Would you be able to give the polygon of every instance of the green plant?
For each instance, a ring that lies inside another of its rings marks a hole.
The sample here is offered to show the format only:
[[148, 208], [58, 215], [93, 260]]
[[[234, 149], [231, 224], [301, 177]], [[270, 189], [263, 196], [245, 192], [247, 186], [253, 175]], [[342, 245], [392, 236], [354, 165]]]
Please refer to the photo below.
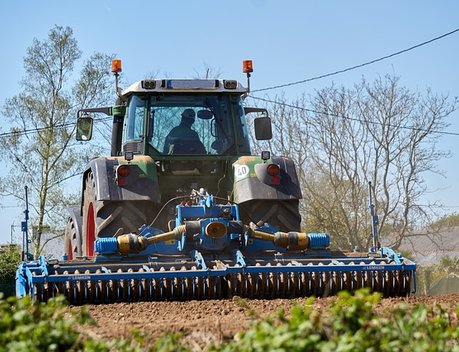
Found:
[[32, 301], [28, 296], [17, 300], [14, 296], [9, 298], [0, 300], [0, 346], [0, 351], [58, 351], [79, 350], [83, 349], [83, 341], [79, 338], [79, 334], [75, 329], [76, 324], [86, 324], [92, 322], [87, 310], [83, 308], [77, 313], [69, 315], [64, 297], [59, 297], [52, 299], [47, 303], [43, 303]]
[[[182, 345], [180, 341], [183, 335], [179, 333], [173, 333], [165, 334], [154, 341], [148, 333], [142, 332], [136, 329], [130, 331], [131, 335], [129, 339], [117, 339], [110, 344], [110, 351], [127, 352], [145, 352], [149, 351], [154, 352], [186, 352], [190, 350]], [[87, 348], [87, 342], [85, 349]]]
[[176, 333], [170, 333], [172, 334], [167, 334], [163, 336], [156, 340], [151, 351], [160, 352], [186, 352], [190, 350], [181, 344], [181, 340], [182, 334]]
[[434, 231], [445, 230], [452, 230], [450, 229], [456, 226], [459, 226], [459, 214], [455, 213], [451, 213], [453, 214], [446, 215], [440, 218], [433, 222], [429, 225], [429, 228]]
[[10, 246], [2, 248], [0, 251], [0, 290], [6, 297], [11, 296], [15, 294], [15, 273], [19, 263], [20, 259], [20, 255], [18, 247], [11, 244]]
[[381, 315], [374, 307], [380, 302], [380, 295], [376, 293], [370, 294], [369, 290], [359, 290], [353, 295], [346, 292], [341, 292], [338, 299], [328, 308], [324, 312], [320, 313], [313, 308], [313, 299], [308, 299], [303, 306], [297, 306], [292, 309], [288, 318], [282, 310], [277, 317], [270, 317], [257, 321], [246, 331], [237, 336], [230, 342], [210, 348], [214, 351], [322, 351], [326, 352], [339, 351], [364, 351], [368, 352], [377, 351], [408, 351], [422, 352], [459, 351], [458, 341], [459, 335], [459, 328], [456, 320], [450, 318], [447, 312], [439, 306], [433, 307], [400, 305], [393, 309]]
[[34, 301], [27, 297], [20, 298], [10, 297], [6, 299], [0, 298], [0, 352], [63, 351], [108, 352], [112, 351], [127, 352], [139, 352], [150, 351], [161, 352], [178, 351], [184, 352], [189, 350], [180, 345], [181, 334], [168, 334], [154, 341], [145, 333], [135, 330], [131, 330], [131, 339], [116, 339], [112, 341], [97, 340], [80, 333], [78, 326], [94, 323], [86, 307], [76, 310], [68, 310], [66, 300], [62, 295], [49, 300], [47, 303]]
[[[297, 305], [287, 314], [280, 310], [277, 315], [254, 321], [246, 331], [236, 335], [234, 339], [217, 346], [210, 346], [209, 351], [297, 351], [330, 352], [334, 351], [397, 352], [407, 351], [414, 352], [435, 352], [446, 351], [459, 352], [459, 326], [456, 318], [459, 313], [459, 306], [454, 317], [438, 305], [428, 307], [421, 305], [412, 306], [402, 304], [381, 313], [378, 307], [381, 296], [364, 289], [352, 294], [342, 291], [334, 302], [322, 311], [315, 310], [314, 298], [307, 299], [303, 305]], [[98, 340], [78, 334], [76, 326], [93, 323], [86, 308], [70, 314], [63, 297], [52, 299], [47, 303], [34, 302], [27, 298], [18, 299], [11, 297], [5, 300], [0, 299], [0, 351], [81, 351], [104, 352], [112, 351], [129, 352], [152, 351], [164, 352], [189, 350], [183, 343], [182, 334], [173, 333], [164, 335], [155, 341], [145, 332], [133, 330], [129, 339], [117, 339], [113, 341]]]

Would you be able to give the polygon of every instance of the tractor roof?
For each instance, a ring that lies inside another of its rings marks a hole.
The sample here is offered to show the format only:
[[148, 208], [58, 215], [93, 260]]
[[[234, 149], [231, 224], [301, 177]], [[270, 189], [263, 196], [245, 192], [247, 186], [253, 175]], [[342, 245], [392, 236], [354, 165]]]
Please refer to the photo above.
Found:
[[155, 79], [151, 80], [144, 80], [136, 82], [131, 85], [121, 93], [124, 96], [129, 96], [135, 93], [152, 93], [156, 92], [169, 93], [175, 92], [184, 93], [222, 93], [222, 92], [243, 94], [248, 92], [240, 83], [235, 80], [203, 79]]

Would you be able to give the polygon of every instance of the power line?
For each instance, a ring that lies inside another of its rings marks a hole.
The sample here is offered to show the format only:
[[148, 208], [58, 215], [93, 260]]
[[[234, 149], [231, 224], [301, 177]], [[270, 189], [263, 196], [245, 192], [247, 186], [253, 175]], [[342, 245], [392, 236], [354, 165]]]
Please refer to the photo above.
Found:
[[[449, 32], [413, 46], [393, 53], [370, 61], [330, 73], [317, 76], [294, 82], [274, 86], [253, 90], [252, 93], [276, 89], [300, 84], [332, 76], [360, 68], [407, 52], [418, 48], [444, 38], [457, 32], [459, 32], [459, 28], [458, 28]], [[44, 130], [56, 128], [63, 128], [74, 124], [72, 123], [69, 123], [60, 125], [26, 130], [11, 132], [0, 133], [0, 138], [20, 134], [36, 133]], [[455, 135], [459, 135], [459, 133], [453, 133], [436, 131], [435, 133], [439, 133]], [[252, 96], [250, 96], [255, 99], [262, 100], [264, 99]], [[109, 118], [95, 119], [97, 121], [108, 119]], [[278, 102], [266, 100], [267, 102], [276, 103]], [[309, 109], [301, 108], [306, 111]], [[290, 106], [297, 108], [301, 107]]]
[[[57, 129], [64, 128], [75, 125], [75, 122], [69, 122], [71, 123], [60, 124], [62, 125], [49, 126], [38, 128], [29, 129], [0, 133], [0, 138], [9, 137], [15, 135], [26, 135], [30, 133], [36, 133], [52, 129]], [[111, 119], [111, 117], [106, 117], [104, 118], [94, 119], [94, 121], [101, 121]]]
[[15, 135], [26, 135], [30, 133], [36, 133], [47, 130], [51, 129], [55, 129], [64, 128], [74, 124], [75, 123], [66, 123], [68, 124], [57, 125], [38, 128], [21, 130], [9, 132], [0, 133], [0, 138], [5, 137], [7, 137]]
[[252, 90], [253, 93], [287, 87], [296, 85], [328, 77], [350, 71], [359, 68], [370, 65], [407, 52], [413, 50], [431, 43], [444, 38], [453, 34], [459, 32], [459, 28], [442, 35], [399, 51], [393, 53], [370, 61], [350, 67], [329, 73], [298, 81], [269, 87], [258, 89]]
[[[347, 119], [348, 120], [368, 124], [368, 123], [378, 125], [383, 125], [385, 124], [375, 121], [370, 121], [363, 119], [355, 118], [348, 116], [335, 114], [324, 111], [319, 111], [312, 109], [305, 108], [300, 106], [272, 100], [253, 96], [249, 96], [249, 98], [266, 102], [274, 104], [292, 108], [300, 110], [317, 114], [329, 115], [330, 116]], [[440, 131], [434, 130], [428, 130], [420, 128], [411, 127], [386, 124], [387, 127], [392, 127], [414, 131], [434, 133], [444, 135], [459, 136], [459, 133], [455, 132]]]

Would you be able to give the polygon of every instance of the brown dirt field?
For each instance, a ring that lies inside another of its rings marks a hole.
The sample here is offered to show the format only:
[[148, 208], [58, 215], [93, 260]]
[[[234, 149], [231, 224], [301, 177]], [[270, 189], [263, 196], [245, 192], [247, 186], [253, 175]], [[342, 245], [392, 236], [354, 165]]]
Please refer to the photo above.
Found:
[[[251, 320], [273, 314], [282, 309], [288, 312], [295, 304], [301, 304], [305, 302], [305, 298], [292, 299], [252, 300], [235, 297], [235, 299], [179, 302], [152, 302], [118, 303], [103, 305], [89, 305], [89, 311], [96, 322], [96, 326], [89, 326], [82, 329], [82, 334], [98, 339], [110, 340], [118, 337], [129, 338], [131, 329], [135, 328], [140, 331], [148, 333], [154, 339], [168, 332], [182, 332], [187, 336], [183, 342], [196, 351], [202, 350], [208, 345], [232, 338], [235, 334], [246, 329]], [[386, 312], [397, 304], [404, 303], [411, 305], [422, 304], [429, 306], [439, 304], [445, 309], [452, 313], [459, 304], [459, 294], [452, 294], [448, 295], [411, 297], [407, 298], [384, 298], [376, 308], [378, 312]], [[316, 299], [314, 305], [317, 310], [322, 310], [333, 301], [335, 297]]]

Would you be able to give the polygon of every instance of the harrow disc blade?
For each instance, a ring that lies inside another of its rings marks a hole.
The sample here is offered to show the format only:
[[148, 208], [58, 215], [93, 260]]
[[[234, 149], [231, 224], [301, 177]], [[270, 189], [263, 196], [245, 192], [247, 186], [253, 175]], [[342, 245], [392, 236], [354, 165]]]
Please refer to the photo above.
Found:
[[34, 271], [27, 283], [30, 295], [37, 300], [43, 301], [62, 293], [71, 304], [100, 303], [158, 300], [184, 300], [217, 299], [235, 296], [251, 298], [286, 298], [306, 296], [331, 296], [342, 290], [354, 291], [367, 286], [372, 291], [380, 292], [385, 296], [397, 296], [408, 295], [412, 290], [415, 279], [415, 264], [397, 264], [385, 261], [375, 261], [351, 260], [347, 262], [334, 260], [327, 263], [321, 261], [302, 263], [291, 261], [286, 264], [259, 261], [253, 265], [231, 265], [220, 262], [209, 268], [199, 268], [193, 262], [183, 263], [164, 263], [160, 265], [142, 264], [114, 264], [101, 266], [94, 263], [89, 264], [82, 262], [65, 262], [58, 266], [51, 266]]

